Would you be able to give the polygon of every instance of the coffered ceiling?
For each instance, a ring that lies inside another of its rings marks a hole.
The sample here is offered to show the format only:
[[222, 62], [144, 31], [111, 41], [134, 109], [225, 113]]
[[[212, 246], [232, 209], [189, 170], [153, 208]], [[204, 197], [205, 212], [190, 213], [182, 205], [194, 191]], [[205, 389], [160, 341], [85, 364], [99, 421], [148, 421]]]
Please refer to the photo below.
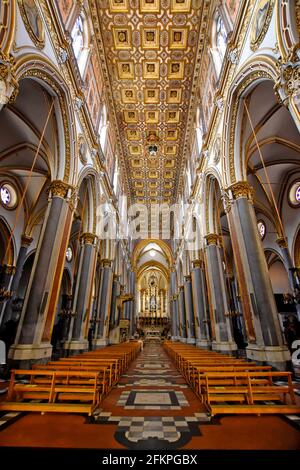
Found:
[[99, 29], [96, 33], [106, 71], [112, 106], [114, 111], [128, 187], [131, 197], [135, 202], [150, 203], [173, 202], [176, 198], [185, 155], [189, 148], [187, 142], [189, 127], [191, 127], [196, 79], [199, 73], [200, 54], [205, 38], [208, 2], [201, 0], [100, 0], [90, 2], [94, 15], [94, 22], [98, 21]]

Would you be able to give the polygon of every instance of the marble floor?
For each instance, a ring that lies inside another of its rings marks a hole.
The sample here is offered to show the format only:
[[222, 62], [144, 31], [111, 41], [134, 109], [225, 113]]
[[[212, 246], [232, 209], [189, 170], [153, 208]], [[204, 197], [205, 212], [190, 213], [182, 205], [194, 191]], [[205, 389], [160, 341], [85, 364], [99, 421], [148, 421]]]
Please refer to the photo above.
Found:
[[36, 413], [3, 413], [0, 417], [0, 446], [14, 446], [47, 448], [124, 449], [141, 450], [226, 449], [300, 449], [300, 425], [298, 417], [264, 416], [224, 416], [211, 418], [202, 404], [178, 372], [160, 344], [145, 344], [144, 349], [102, 403], [91, 421], [80, 415], [47, 413], [43, 415]]

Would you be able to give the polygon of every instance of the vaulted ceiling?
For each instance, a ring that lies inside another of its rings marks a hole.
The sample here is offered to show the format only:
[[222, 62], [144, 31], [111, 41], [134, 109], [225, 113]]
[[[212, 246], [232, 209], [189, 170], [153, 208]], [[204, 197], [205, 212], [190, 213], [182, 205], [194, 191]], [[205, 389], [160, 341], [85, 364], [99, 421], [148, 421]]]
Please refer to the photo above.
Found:
[[200, 70], [200, 57], [207, 31], [208, 9], [211, 2], [202, 0], [118, 0], [90, 0], [94, 25], [104, 68], [106, 72], [111, 104], [110, 114], [114, 114], [128, 189], [132, 200], [143, 203], [174, 202], [180, 188], [184, 159], [190, 151], [189, 134], [193, 127], [193, 115], [195, 103], [195, 91]]

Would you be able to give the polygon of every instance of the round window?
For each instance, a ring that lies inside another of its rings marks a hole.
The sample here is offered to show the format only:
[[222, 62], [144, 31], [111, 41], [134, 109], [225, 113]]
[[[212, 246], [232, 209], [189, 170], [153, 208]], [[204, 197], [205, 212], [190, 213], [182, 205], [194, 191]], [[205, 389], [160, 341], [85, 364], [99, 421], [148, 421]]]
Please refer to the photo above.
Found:
[[295, 207], [299, 207], [300, 205], [300, 181], [297, 181], [292, 184], [289, 191], [289, 201], [291, 205]]
[[8, 209], [13, 209], [16, 207], [17, 203], [17, 193], [15, 189], [11, 184], [7, 183], [4, 183], [0, 184], [0, 199], [3, 206]]
[[266, 234], [266, 227], [264, 222], [260, 220], [261, 221], [258, 221], [257, 225], [259, 234], [260, 234], [261, 239], [265, 239], [264, 238]]
[[70, 261], [71, 263], [73, 256], [72, 248], [70, 247], [68, 247], [66, 251], [66, 259], [69, 263]]

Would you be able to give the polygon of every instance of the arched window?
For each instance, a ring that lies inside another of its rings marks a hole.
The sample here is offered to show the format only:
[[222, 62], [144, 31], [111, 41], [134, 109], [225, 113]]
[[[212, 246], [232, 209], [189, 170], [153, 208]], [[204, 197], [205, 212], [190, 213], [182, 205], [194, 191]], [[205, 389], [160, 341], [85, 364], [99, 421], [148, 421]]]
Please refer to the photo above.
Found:
[[100, 118], [98, 133], [99, 133], [99, 139], [101, 148], [103, 153], [105, 152], [105, 149], [107, 137], [108, 125], [109, 125], [107, 115], [107, 109], [105, 104], [104, 103], [102, 110]]
[[78, 65], [81, 75], [83, 75], [88, 56], [89, 48], [89, 40], [87, 24], [85, 17], [81, 13], [77, 18], [71, 32], [72, 44], [73, 49]]
[[224, 22], [222, 16], [218, 10], [215, 15], [212, 31], [212, 48], [211, 50], [215, 67], [216, 68], [217, 76], [219, 76], [222, 66], [227, 46], [227, 34]]

